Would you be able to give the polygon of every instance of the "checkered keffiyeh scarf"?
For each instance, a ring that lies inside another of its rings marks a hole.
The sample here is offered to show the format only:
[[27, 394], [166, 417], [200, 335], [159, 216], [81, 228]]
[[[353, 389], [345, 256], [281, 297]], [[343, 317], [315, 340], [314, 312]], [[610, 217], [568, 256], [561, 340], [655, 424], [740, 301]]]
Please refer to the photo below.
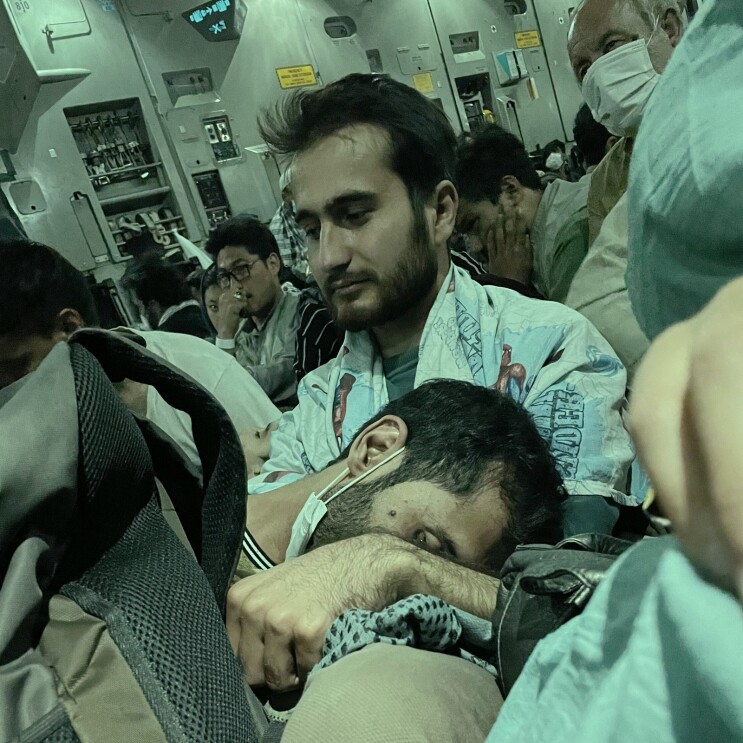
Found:
[[304, 234], [295, 221], [292, 208], [286, 204], [282, 204], [275, 214], [269, 226], [270, 230], [276, 239], [282, 261], [285, 266], [299, 275], [307, 276], [309, 270], [306, 253], [306, 247]]
[[375, 643], [383, 642], [388, 644], [412, 647], [430, 651], [457, 654], [496, 676], [496, 672], [493, 666], [464, 649], [463, 645], [481, 639], [471, 630], [472, 622], [462, 623], [459, 612], [436, 596], [414, 595], [388, 607], [379, 612], [360, 610], [350, 610], [341, 615], [329, 629], [325, 639], [322, 659], [312, 672], [326, 668], [347, 655]]

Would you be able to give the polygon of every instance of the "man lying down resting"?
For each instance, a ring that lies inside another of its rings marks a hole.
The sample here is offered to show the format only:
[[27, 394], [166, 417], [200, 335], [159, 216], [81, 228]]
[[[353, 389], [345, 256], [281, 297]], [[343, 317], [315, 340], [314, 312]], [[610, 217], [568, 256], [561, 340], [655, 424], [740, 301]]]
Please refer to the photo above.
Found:
[[[440, 380], [425, 384], [388, 405], [359, 432], [334, 467], [340, 471], [329, 487], [299, 502], [274, 493], [248, 496], [246, 552], [261, 571], [234, 584], [228, 602], [228, 632], [251, 685], [281, 690], [299, 687], [319, 660], [326, 631], [341, 613], [352, 608], [376, 612], [414, 594], [433, 594], [471, 614], [489, 619], [496, 602], [497, 574], [509, 554], [521, 543], [554, 543], [562, 537], [562, 506], [565, 494], [551, 454], [525, 409], [496, 391], [461, 382]], [[425, 582], [427, 561], [440, 586], [448, 564], [452, 567], [452, 590], [437, 590]], [[355, 559], [335, 560], [334, 544], [342, 540], [356, 540]], [[405, 571], [406, 559], [415, 562], [416, 570]]]

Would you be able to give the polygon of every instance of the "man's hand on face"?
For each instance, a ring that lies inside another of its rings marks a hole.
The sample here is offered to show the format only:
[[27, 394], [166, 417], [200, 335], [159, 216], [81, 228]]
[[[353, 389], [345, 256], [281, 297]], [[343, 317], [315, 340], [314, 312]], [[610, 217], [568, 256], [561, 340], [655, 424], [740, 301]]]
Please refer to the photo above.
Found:
[[222, 293], [219, 299], [219, 326], [217, 329], [219, 338], [226, 339], [234, 338], [238, 330], [241, 319], [241, 313], [244, 309], [245, 305], [244, 299], [235, 297], [235, 292], [232, 290], [227, 290]]
[[671, 519], [686, 555], [708, 576], [743, 599], [743, 460], [740, 455], [743, 445], [743, 278], [726, 286], [698, 316], [666, 330], [651, 346], [636, 377], [632, 394], [631, 429], [641, 458], [648, 471], [664, 514]]
[[394, 558], [385, 559], [380, 553], [384, 540], [371, 535], [328, 545], [257, 575], [239, 581], [230, 590], [227, 608], [227, 630], [233, 649], [238, 656], [251, 686], [267, 686], [275, 690], [288, 690], [302, 685], [315, 664], [320, 661], [325, 634], [337, 617], [347, 610], [354, 608], [376, 611], [396, 601], [396, 584]]
[[533, 252], [524, 217], [520, 209], [506, 211], [500, 205], [494, 226], [490, 229], [486, 237], [486, 244], [489, 272], [497, 276], [514, 280], [526, 285], [530, 284], [533, 267]]

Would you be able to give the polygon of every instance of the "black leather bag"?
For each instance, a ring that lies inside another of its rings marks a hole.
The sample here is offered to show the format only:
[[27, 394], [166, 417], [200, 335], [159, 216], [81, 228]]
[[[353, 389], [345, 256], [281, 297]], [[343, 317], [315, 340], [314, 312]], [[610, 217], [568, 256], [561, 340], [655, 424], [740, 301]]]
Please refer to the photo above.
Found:
[[605, 535], [589, 534], [569, 538], [555, 546], [535, 545], [519, 547], [508, 560], [503, 568], [493, 621], [496, 644], [496, 665], [499, 676], [499, 686], [504, 697], [509, 693], [538, 642], [581, 612], [608, 570], [632, 543]]

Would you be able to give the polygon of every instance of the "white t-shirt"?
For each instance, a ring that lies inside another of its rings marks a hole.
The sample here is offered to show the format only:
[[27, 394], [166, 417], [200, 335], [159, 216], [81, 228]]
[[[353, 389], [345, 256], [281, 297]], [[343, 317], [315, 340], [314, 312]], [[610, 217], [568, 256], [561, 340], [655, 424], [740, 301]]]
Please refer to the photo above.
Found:
[[[143, 331], [133, 331], [144, 339], [148, 350], [182, 371], [198, 382], [221, 403], [239, 434], [253, 428], [263, 428], [279, 419], [280, 413], [251, 374], [242, 368], [233, 357], [204, 340], [189, 335], [157, 331]], [[147, 418], [173, 440], [196, 466], [200, 466], [199, 456], [193, 439], [190, 416], [168, 405], [154, 388], [149, 387], [147, 394]]]

